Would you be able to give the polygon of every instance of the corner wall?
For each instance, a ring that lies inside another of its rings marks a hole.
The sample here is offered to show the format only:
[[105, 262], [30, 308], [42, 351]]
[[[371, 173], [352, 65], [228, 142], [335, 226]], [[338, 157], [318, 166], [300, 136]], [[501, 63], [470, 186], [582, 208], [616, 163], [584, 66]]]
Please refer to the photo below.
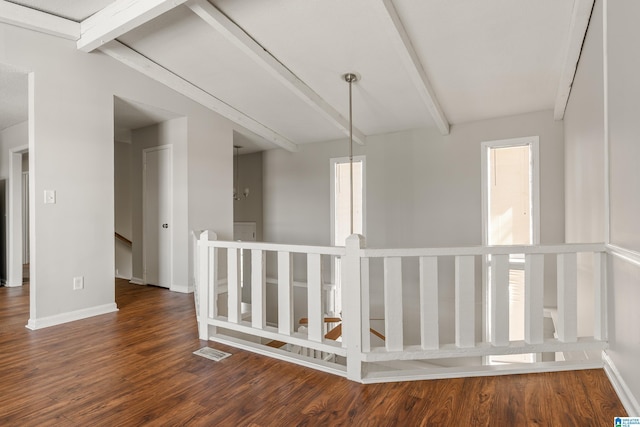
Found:
[[[638, 190], [640, 147], [637, 142], [640, 126], [637, 115], [640, 111], [640, 86], [637, 75], [640, 65], [640, 56], [635, 48], [640, 32], [635, 21], [640, 14], [640, 4], [627, 0], [604, 1], [596, 0], [565, 115], [566, 175], [566, 234], [568, 242], [592, 242], [603, 241], [611, 244], [608, 268], [608, 338], [610, 348], [605, 351], [609, 375], [630, 416], [640, 416], [640, 371], [638, 364], [640, 349], [636, 325], [640, 324], [640, 312], [637, 308], [640, 297], [640, 225], [637, 220], [640, 207], [640, 194]], [[579, 270], [581, 281], [591, 273], [589, 263], [580, 263]]]
[[[184, 211], [179, 239], [175, 250], [189, 258], [188, 233], [189, 228], [210, 228], [230, 237], [232, 230], [232, 208], [229, 193], [231, 187], [232, 123], [209, 110], [99, 52], [88, 54], [78, 51], [74, 42], [0, 23], [0, 61], [31, 72], [32, 83], [30, 96], [29, 139], [31, 182], [32, 233], [31, 250], [32, 275], [30, 328], [35, 329], [115, 310], [114, 275], [114, 137], [113, 98], [118, 96], [173, 112], [187, 118], [187, 145], [181, 154], [184, 166], [179, 172], [184, 186], [175, 201], [183, 204]], [[56, 190], [57, 204], [43, 204], [43, 190]], [[183, 289], [188, 290], [189, 264], [186, 260], [180, 271]], [[73, 277], [84, 276], [84, 290], [73, 290]]]

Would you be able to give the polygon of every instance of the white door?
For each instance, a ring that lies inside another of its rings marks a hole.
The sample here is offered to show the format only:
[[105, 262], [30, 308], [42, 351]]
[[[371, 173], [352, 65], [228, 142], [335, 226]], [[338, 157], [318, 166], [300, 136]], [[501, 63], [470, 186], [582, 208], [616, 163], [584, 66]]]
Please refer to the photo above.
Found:
[[162, 146], [143, 150], [143, 234], [144, 283], [169, 288], [171, 287], [172, 265], [172, 225], [171, 218], [172, 196], [171, 186], [172, 178], [172, 153], [171, 146]]

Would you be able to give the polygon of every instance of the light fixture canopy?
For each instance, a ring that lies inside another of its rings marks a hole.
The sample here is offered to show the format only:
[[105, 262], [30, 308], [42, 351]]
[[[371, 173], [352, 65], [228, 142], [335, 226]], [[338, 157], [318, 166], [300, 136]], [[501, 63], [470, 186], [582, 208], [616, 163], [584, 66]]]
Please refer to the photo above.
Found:
[[233, 200], [238, 201], [248, 197], [249, 193], [249, 187], [244, 188], [242, 193], [239, 192], [240, 183], [239, 182], [239, 150], [243, 146], [234, 145], [235, 153], [235, 181], [233, 189]]

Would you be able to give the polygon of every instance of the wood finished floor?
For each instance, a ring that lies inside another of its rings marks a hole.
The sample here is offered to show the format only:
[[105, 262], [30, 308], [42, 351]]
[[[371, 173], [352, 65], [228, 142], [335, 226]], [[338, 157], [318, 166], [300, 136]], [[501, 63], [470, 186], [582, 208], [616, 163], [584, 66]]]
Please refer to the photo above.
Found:
[[174, 293], [159, 288], [138, 286], [119, 280], [116, 284], [116, 300], [121, 311], [36, 331], [29, 331], [24, 327], [28, 319], [28, 288], [0, 288], [0, 425], [5, 426], [297, 426], [418, 426], [611, 426], [615, 417], [626, 413], [602, 370], [365, 385], [210, 342], [210, 346], [234, 354], [218, 363], [191, 354], [206, 343], [197, 338], [192, 296]]

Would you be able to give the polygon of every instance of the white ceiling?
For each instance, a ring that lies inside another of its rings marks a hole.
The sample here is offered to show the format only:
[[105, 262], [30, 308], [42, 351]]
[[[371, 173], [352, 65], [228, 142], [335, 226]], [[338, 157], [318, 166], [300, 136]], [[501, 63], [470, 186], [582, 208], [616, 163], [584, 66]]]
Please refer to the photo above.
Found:
[[[362, 77], [354, 86], [354, 126], [367, 135], [438, 125], [438, 120], [416, 82], [416, 70], [423, 69], [435, 103], [440, 105], [446, 124], [455, 124], [554, 108], [561, 84], [574, 24], [574, 9], [579, 2], [591, 4], [586, 0], [372, 0], [209, 0], [212, 4], [278, 62], [285, 73], [303, 84], [325, 104], [319, 107], [283, 83], [283, 74], [255, 60], [236, 39], [230, 38], [194, 13], [186, 2], [145, 23], [116, 35], [118, 41], [252, 119], [267, 129], [297, 144], [341, 138], [345, 136], [345, 128], [326, 118], [332, 114], [348, 117], [348, 84], [341, 78], [345, 72], [356, 72]], [[80, 22], [110, 5], [108, 10], [137, 0], [82, 0], [72, 1], [25, 0], [12, 2]], [[398, 47], [399, 31], [392, 24], [384, 5], [392, 4], [417, 59], [417, 67], [407, 66], [407, 50]], [[273, 146], [249, 132], [250, 138], [262, 147]]]

